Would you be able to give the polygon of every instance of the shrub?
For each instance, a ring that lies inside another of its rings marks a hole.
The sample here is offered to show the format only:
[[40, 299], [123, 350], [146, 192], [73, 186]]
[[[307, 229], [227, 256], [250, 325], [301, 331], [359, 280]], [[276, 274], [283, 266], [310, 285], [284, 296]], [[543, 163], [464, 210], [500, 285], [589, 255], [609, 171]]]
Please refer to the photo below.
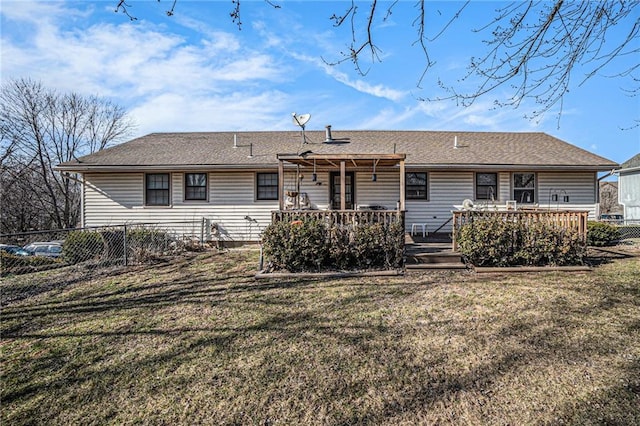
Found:
[[269, 225], [263, 234], [264, 250], [265, 255], [276, 269], [288, 270], [294, 272], [313, 270], [319, 271], [326, 262], [329, 255], [328, 235], [326, 225], [318, 220], [310, 220], [306, 221], [279, 222]]
[[351, 226], [337, 224], [329, 227], [324, 222], [317, 220], [305, 220], [289, 222], [277, 222], [268, 226], [263, 233], [264, 254], [271, 267], [278, 270], [288, 270], [292, 272], [309, 271], [319, 271], [323, 269], [340, 270], [395, 268], [402, 266], [404, 246], [404, 230], [401, 224], [395, 223], [390, 225], [380, 224], [370, 224]]
[[591, 246], [605, 246], [614, 245], [620, 238], [620, 232], [617, 226], [603, 222], [590, 221], [587, 225], [588, 230], [587, 235], [587, 244]]
[[62, 263], [62, 260], [54, 258], [42, 256], [20, 256], [0, 251], [0, 270], [3, 275], [8, 274], [20, 274], [33, 272], [46, 265], [58, 265]]
[[353, 249], [355, 234], [348, 228], [335, 225], [329, 229], [329, 267], [339, 270], [355, 269], [357, 261], [356, 254]]
[[404, 225], [398, 221], [385, 226], [387, 227], [383, 230], [385, 236], [384, 241], [385, 265], [388, 268], [393, 268], [393, 269], [402, 267], [404, 259], [405, 235]]
[[143, 262], [152, 258], [166, 253], [170, 248], [172, 240], [166, 232], [161, 230], [143, 228], [129, 229], [126, 234], [128, 251], [126, 256], [134, 262]]
[[515, 216], [511, 220], [507, 220], [498, 214], [474, 220], [460, 227], [456, 235], [460, 251], [464, 255], [468, 262], [477, 266], [511, 266], [522, 265], [533, 266], [556, 265], [570, 265], [581, 264], [585, 253], [585, 244], [577, 231], [561, 228], [543, 221], [528, 223]]
[[68, 235], [63, 246], [63, 256], [65, 260], [71, 263], [77, 263], [94, 259], [101, 256], [104, 252], [105, 246], [102, 236], [99, 232], [93, 231], [71, 231]]

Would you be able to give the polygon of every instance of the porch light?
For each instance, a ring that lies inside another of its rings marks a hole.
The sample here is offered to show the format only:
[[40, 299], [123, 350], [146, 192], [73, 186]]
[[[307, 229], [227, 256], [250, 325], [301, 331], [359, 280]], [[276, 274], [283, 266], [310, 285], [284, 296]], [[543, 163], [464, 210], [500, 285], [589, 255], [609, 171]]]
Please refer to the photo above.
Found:
[[556, 202], [558, 201], [558, 194], [553, 194], [551, 197], [551, 201]]
[[564, 195], [563, 200], [566, 203], [570, 202], [569, 201], [569, 197], [568, 195]]

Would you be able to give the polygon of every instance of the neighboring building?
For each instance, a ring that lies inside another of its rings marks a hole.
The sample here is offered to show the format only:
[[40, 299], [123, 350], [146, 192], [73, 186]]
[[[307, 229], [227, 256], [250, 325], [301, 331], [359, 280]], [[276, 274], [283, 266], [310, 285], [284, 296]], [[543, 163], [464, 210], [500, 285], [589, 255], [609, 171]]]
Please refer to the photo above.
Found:
[[624, 208], [624, 215], [625, 223], [640, 223], [640, 153], [633, 157], [621, 165], [621, 167], [617, 170], [618, 174], [618, 201]]
[[600, 205], [599, 214], [623, 214], [623, 206], [618, 203], [618, 181], [600, 181]]
[[[82, 226], [95, 226], [141, 222], [162, 222], [205, 218], [216, 223], [232, 241], [258, 241], [263, 228], [271, 222], [271, 211], [301, 206], [317, 209], [369, 209], [404, 210], [407, 230], [415, 223], [426, 224], [429, 231], [451, 232], [451, 211], [460, 208], [466, 198], [482, 208], [505, 209], [508, 201], [515, 201], [518, 207], [567, 210], [588, 210], [593, 219], [597, 210], [598, 172], [612, 170], [618, 164], [543, 133], [404, 131], [332, 131], [329, 125], [325, 131], [307, 131], [231, 132], [151, 134], [57, 166], [58, 171], [82, 174]], [[289, 195], [305, 194], [300, 202]]]

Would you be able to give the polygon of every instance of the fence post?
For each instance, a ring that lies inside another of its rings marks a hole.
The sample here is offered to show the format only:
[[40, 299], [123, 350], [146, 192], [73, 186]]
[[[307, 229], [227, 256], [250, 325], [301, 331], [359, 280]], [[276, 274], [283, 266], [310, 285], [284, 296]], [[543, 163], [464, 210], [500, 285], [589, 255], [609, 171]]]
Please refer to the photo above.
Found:
[[124, 266], [128, 266], [127, 249], [127, 227], [125, 224], [123, 227], [123, 236], [124, 262]]

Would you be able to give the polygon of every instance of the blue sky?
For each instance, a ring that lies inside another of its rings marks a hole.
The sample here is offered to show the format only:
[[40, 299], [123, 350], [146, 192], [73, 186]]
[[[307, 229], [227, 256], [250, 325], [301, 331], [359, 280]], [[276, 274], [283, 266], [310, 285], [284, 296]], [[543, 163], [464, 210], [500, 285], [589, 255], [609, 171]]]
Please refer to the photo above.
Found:
[[[400, 1], [389, 18], [373, 28], [382, 61], [373, 63], [364, 55], [362, 65], [369, 71], [365, 77], [358, 74], [350, 62], [330, 67], [323, 60], [333, 61], [351, 40], [350, 27], [335, 29], [328, 17], [347, 9], [349, 1], [272, 1], [282, 7], [276, 10], [263, 1], [242, 0], [242, 31], [230, 21], [231, 0], [178, 1], [173, 18], [164, 14], [171, 6], [172, 0], [129, 1], [130, 12], [138, 18], [137, 22], [114, 12], [117, 0], [70, 2], [1, 0], [0, 4], [1, 22], [1, 80], [29, 77], [57, 90], [105, 97], [125, 107], [138, 125], [132, 137], [153, 132], [296, 129], [291, 120], [291, 112], [312, 114], [307, 129], [322, 129], [330, 123], [334, 129], [392, 129], [496, 131], [542, 131], [620, 163], [640, 152], [640, 128], [631, 128], [640, 115], [640, 96], [628, 97], [620, 88], [631, 88], [631, 81], [607, 77], [638, 62], [637, 55], [617, 59], [599, 74], [578, 87], [582, 75], [576, 74], [570, 93], [566, 96], [560, 121], [555, 108], [537, 120], [525, 119], [537, 106], [525, 101], [520, 108], [494, 108], [494, 100], [510, 96], [503, 88], [466, 108], [449, 101], [427, 102], [419, 100], [445, 94], [437, 86], [438, 79], [458, 86], [472, 55], [479, 56], [487, 49], [481, 42], [490, 35], [471, 32], [491, 20], [497, 8], [506, 3], [475, 2], [428, 48], [436, 64], [417, 87], [426, 61], [420, 49], [414, 45], [417, 29], [411, 25], [416, 15], [415, 1]], [[435, 35], [462, 3], [456, 2], [428, 2], [428, 34]], [[360, 3], [362, 16], [368, 3]], [[628, 23], [640, 18], [637, 13]]]

